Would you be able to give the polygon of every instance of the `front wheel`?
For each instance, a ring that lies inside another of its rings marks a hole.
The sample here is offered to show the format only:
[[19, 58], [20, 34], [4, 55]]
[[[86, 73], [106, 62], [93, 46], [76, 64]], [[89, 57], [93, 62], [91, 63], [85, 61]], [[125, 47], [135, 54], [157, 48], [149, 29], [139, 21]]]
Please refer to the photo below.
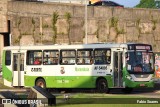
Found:
[[37, 80], [35, 85], [38, 86], [40, 86], [42, 88], [46, 88], [46, 84], [44, 80], [45, 79], [39, 79]]
[[109, 90], [107, 82], [105, 79], [100, 79], [98, 80], [96, 86], [97, 84], [97, 91], [101, 93], [109, 93]]

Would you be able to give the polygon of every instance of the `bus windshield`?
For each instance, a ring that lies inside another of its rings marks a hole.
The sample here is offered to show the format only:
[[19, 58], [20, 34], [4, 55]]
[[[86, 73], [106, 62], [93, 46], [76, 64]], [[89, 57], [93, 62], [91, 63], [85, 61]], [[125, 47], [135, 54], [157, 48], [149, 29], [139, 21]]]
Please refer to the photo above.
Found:
[[151, 53], [144, 51], [134, 51], [132, 52], [128, 52], [126, 56], [127, 68], [127, 70], [131, 73], [143, 73], [141, 72], [146, 73], [153, 73], [154, 64], [153, 57], [153, 53]]

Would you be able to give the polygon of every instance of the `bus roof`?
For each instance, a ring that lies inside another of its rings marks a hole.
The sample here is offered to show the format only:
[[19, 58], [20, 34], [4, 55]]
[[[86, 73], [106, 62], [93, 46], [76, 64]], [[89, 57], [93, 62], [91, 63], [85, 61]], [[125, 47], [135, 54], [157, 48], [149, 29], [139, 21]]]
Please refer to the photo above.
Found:
[[[4, 50], [34, 50], [49, 49], [82, 49], [83, 47], [83, 49], [87, 48], [85, 49], [94, 48], [127, 48], [128, 45], [141, 44], [143, 43], [93, 43], [91, 44], [85, 44], [69, 45], [62, 45], [58, 44], [52, 45], [37, 45], [36, 47], [36, 45], [20, 46], [8, 46], [4, 47], [3, 51]], [[145, 45], [150, 45], [148, 44], [142, 44]]]

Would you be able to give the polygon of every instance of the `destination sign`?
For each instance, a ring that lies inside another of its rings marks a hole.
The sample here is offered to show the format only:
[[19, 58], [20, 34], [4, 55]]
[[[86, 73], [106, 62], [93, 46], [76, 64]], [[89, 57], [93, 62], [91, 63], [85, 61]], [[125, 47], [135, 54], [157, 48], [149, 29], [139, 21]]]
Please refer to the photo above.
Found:
[[133, 44], [128, 46], [128, 50], [152, 50], [152, 49], [151, 45], [139, 44]]
[[151, 47], [149, 46], [135, 46], [136, 48], [136, 50], [151, 50]]

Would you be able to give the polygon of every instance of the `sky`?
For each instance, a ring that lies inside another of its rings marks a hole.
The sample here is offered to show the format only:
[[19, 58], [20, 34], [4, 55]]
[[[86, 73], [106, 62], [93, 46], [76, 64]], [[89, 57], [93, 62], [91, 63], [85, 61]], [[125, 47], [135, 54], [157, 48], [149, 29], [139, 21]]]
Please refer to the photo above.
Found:
[[[137, 4], [139, 4], [140, 0], [110, 0], [110, 1], [115, 1], [117, 3], [125, 6], [124, 7], [133, 7], [136, 6]], [[39, 1], [50, 1], [51, 3], [52, 1], [68, 1], [68, 0], [39, 0]], [[70, 0], [70, 1], [76, 1], [76, 0]], [[78, 0], [77, 1], [78, 1]]]
[[124, 7], [133, 7], [140, 3], [140, 0], [112, 0], [110, 1], [114, 1], [119, 4], [124, 5]]

